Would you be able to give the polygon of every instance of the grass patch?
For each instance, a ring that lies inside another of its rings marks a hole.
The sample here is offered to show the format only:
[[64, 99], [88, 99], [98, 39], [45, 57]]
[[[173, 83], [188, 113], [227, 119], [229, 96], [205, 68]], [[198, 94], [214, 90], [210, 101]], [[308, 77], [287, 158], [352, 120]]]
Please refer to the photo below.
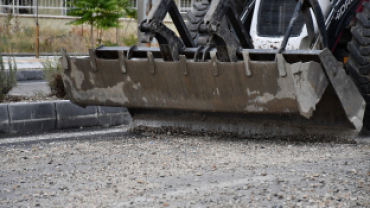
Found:
[[64, 86], [62, 76], [63, 71], [62, 70], [61, 65], [57, 57], [55, 56], [51, 58], [46, 58], [40, 63], [43, 65], [44, 79], [47, 80], [51, 91], [51, 94], [56, 96], [59, 98], [64, 98], [66, 94], [64, 88]]
[[132, 34], [128, 34], [128, 35], [121, 38], [123, 44], [127, 46], [131, 46], [135, 44], [137, 44], [137, 38], [134, 34], [130, 33]]
[[[70, 26], [69, 29], [60, 29], [47, 25], [43, 25], [40, 27], [39, 48], [39, 53], [47, 52], [51, 53], [58, 52], [63, 48], [70, 52], [86, 53], [90, 47], [90, 30], [88, 25], [80, 26]], [[2, 34], [0, 41], [0, 52], [12, 51], [15, 53], [35, 53], [36, 48], [35, 44], [36, 38], [36, 26], [32, 25], [23, 25], [19, 18], [8, 15], [2, 23], [0, 20], [0, 34]], [[98, 36], [101, 31], [94, 30], [94, 37], [100, 37], [95, 42], [97, 47], [99, 42], [107, 46], [130, 46], [137, 43], [137, 38], [135, 33], [128, 33], [126, 26], [126, 30], [118, 33], [115, 28], [110, 29], [104, 32], [102, 37]], [[117, 34], [119, 42], [117, 44]], [[124, 26], [127, 23], [123, 23]]]
[[12, 88], [16, 86], [17, 82], [16, 76], [17, 68], [17, 66], [14, 57], [8, 59], [8, 70], [5, 69], [5, 66], [3, 58], [0, 51], [0, 101], [2, 101]]

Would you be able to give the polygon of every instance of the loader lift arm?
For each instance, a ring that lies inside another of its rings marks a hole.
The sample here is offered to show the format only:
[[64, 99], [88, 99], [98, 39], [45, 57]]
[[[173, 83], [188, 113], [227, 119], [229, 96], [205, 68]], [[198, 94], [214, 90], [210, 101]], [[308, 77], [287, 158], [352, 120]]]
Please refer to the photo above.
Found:
[[302, 0], [299, 0], [297, 4], [291, 20], [288, 26], [288, 28], [280, 47], [278, 52], [280, 53], [285, 50], [288, 40], [290, 37], [292, 33], [294, 24], [298, 18], [299, 11], [300, 12], [302, 12], [305, 22], [306, 23], [309, 36], [309, 40], [313, 41], [314, 29], [312, 20], [313, 18], [309, 9], [311, 7], [315, 16], [317, 23], [319, 31], [321, 37], [321, 41], [324, 48], [328, 47], [327, 46], [327, 39], [325, 23], [325, 18], [319, 5], [318, 0], [310, 0], [306, 1]]
[[[253, 44], [249, 35], [243, 23], [245, 16], [246, 15], [242, 14], [243, 18], [239, 17], [234, 4], [232, 0], [213, 0], [211, 6], [199, 27], [200, 38], [198, 40], [198, 45], [208, 45], [212, 44], [212, 40], [215, 40], [218, 54], [218, 59], [222, 62], [233, 62], [237, 61], [237, 52], [242, 48], [254, 49]], [[279, 53], [285, 50], [288, 41], [291, 35], [293, 28], [298, 16], [299, 12], [302, 12], [307, 26], [310, 41], [314, 41], [314, 33], [313, 18], [309, 9], [312, 8], [314, 14], [318, 25], [322, 44], [325, 49], [327, 46], [327, 38], [325, 24], [325, 19], [319, 4], [317, 0], [306, 0], [308, 1], [299, 0], [281, 45], [278, 52]], [[221, 23], [226, 16], [230, 20], [230, 24], [234, 30], [235, 34]]]
[[[210, 45], [214, 38], [217, 46], [218, 55], [218, 59], [223, 62], [236, 62], [237, 60], [236, 52], [242, 48], [246, 48], [253, 49], [253, 45], [250, 37], [243, 25], [241, 19], [238, 14], [235, 8], [234, 4], [232, 0], [213, 0], [209, 9], [203, 21], [199, 26], [200, 37], [198, 40], [198, 45]], [[237, 37], [227, 28], [221, 23], [225, 16], [230, 20], [230, 23], [234, 30]]]
[[[155, 36], [160, 46], [161, 52], [163, 57], [165, 61], [179, 61], [179, 51], [183, 50], [187, 47], [196, 47], [193, 41], [190, 33], [185, 24], [177, 7], [177, 6], [173, 0], [157, 0], [147, 18], [138, 27], [141, 32], [145, 32], [143, 38], [140, 42], [146, 43], [150, 43]], [[179, 33], [181, 38], [180, 38], [171, 30], [162, 23], [162, 22], [168, 12], [169, 13]]]

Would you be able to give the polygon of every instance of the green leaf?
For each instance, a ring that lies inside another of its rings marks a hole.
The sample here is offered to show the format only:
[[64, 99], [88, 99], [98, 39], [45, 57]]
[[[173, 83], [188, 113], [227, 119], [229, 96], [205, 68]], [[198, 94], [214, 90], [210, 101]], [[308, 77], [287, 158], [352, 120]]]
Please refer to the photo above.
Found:
[[114, 27], [120, 27], [120, 23], [119, 19], [125, 16], [136, 18], [136, 10], [132, 8], [129, 0], [83, 0], [79, 1], [74, 1], [69, 4], [70, 8], [66, 15], [72, 16], [78, 18], [71, 21], [67, 24], [79, 25], [84, 24], [88, 24], [99, 28], [108, 29]]

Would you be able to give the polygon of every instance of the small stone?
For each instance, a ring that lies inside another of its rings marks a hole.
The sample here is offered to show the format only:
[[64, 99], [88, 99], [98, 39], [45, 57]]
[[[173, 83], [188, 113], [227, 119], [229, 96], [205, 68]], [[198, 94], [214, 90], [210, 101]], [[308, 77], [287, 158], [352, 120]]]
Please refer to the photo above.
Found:
[[163, 203], [163, 207], [169, 207], [169, 204], [167, 203]]
[[260, 174], [263, 176], [266, 176], [268, 174], [264, 172]]
[[199, 173], [195, 174], [198, 176], [202, 176], [202, 173], [197, 172]]
[[69, 188], [65, 186], [62, 186], [58, 189], [63, 190], [65, 190]]

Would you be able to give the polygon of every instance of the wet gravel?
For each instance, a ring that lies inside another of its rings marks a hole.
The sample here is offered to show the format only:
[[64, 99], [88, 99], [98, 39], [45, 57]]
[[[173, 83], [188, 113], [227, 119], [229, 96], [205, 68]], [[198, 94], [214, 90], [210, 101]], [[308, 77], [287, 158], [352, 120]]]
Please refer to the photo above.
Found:
[[123, 133], [107, 139], [102, 136], [81, 140], [77, 138], [64, 141], [0, 144], [0, 207], [211, 207], [370, 207], [370, 144], [339, 143], [335, 141], [328, 141], [324, 143], [277, 140], [272, 139], [266, 140], [239, 139], [167, 135], [137, 135]]

